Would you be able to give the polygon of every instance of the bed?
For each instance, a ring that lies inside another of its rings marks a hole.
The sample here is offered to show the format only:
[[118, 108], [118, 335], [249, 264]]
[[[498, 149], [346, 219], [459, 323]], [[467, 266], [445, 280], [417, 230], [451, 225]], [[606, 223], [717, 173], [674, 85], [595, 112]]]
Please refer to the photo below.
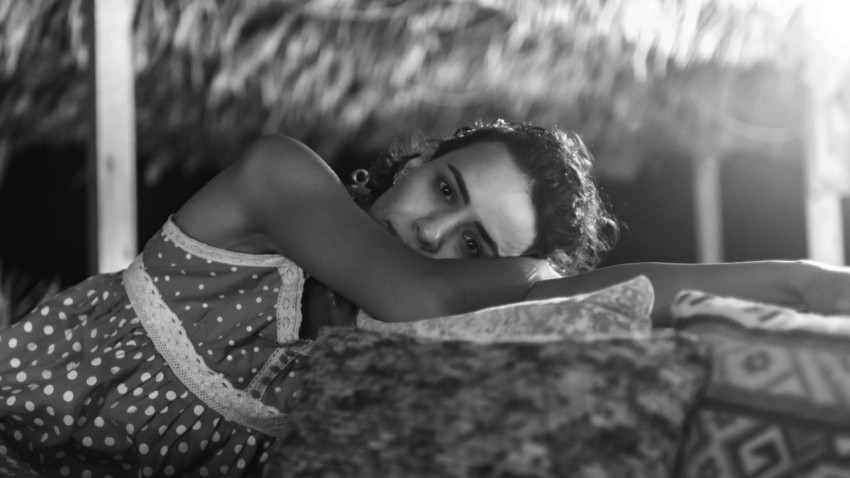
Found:
[[649, 315], [654, 297], [650, 281], [641, 277], [582, 296], [517, 304], [411, 324], [385, 324], [360, 316], [357, 329], [328, 329], [321, 334], [311, 358], [311, 368], [287, 434], [273, 447], [265, 476], [334, 477], [674, 477], [697, 478], [850, 476], [850, 317], [823, 317], [774, 306], [683, 290], [673, 303], [674, 329], [652, 330]]

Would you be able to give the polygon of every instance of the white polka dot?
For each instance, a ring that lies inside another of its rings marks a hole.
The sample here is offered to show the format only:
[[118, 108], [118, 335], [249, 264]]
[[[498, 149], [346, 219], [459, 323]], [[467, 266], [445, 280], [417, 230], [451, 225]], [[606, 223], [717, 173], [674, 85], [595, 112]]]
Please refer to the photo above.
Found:
[[240, 469], [244, 469], [246, 465], [246, 463], [244, 459], [240, 458], [237, 462], [236, 466]]
[[60, 469], [60, 474], [63, 476], [68, 476], [70, 473], [70, 468], [67, 466], [62, 466]]
[[199, 470], [199, 474], [203, 477], [205, 477], [209, 476], [209, 472], [207, 468], [205, 467], [201, 467]]
[[139, 445], [139, 452], [144, 455], [148, 453], [149, 451], [149, 447], [147, 444], [143, 443]]
[[26, 381], [27, 377], [27, 375], [25, 372], [21, 371], [16, 375], [16, 379], [18, 382], [22, 382]]
[[241, 310], [242, 308], [241, 304], [237, 304], [236, 307], [237, 310]]
[[194, 413], [198, 416], [200, 416], [204, 411], [204, 407], [203, 407], [200, 405], [196, 405], [194, 408]]
[[134, 413], [137, 411], [137, 407], [133, 405], [132, 405], [128, 407], [127, 410], [128, 413]]
[[170, 401], [171, 401], [175, 400], [177, 396], [175, 392], [173, 391], [169, 391], [167, 392], [166, 393], [166, 399]]
[[192, 427], [193, 430], [196, 431], [200, 430], [201, 426], [202, 428], [202, 424], [200, 421], [196, 421]]
[[198, 286], [199, 290], [203, 290], [205, 287], [206, 286], [202, 283], [201, 282]]
[[33, 352], [37, 350], [37, 344], [31, 342], [27, 344], [27, 349], [31, 352]]
[[104, 443], [108, 446], [113, 446], [115, 443], [114, 437], [108, 436], [104, 438]]
[[126, 430], [128, 434], [132, 435], [134, 432], [134, 426], [131, 424], [127, 424], [126, 426]]
[[186, 453], [188, 450], [188, 444], [184, 442], [180, 442], [178, 446], [178, 450], [182, 453]]
[[34, 411], [35, 407], [34, 403], [30, 401], [26, 401], [25, 403], [25, 407], [27, 411], [31, 412]]
[[74, 397], [74, 395], [72, 391], [67, 391], [63, 394], [63, 398], [66, 402], [70, 402], [73, 401]]
[[137, 397], [142, 395], [145, 392], [139, 387], [138, 387], [134, 389], [133, 394], [133, 395]]
[[8, 345], [11, 348], [15, 348], [17, 344], [17, 339], [13, 337], [9, 340]]
[[88, 447], [90, 447], [92, 444], [92, 440], [91, 438], [86, 436], [87, 437], [83, 437], [82, 442], [83, 446]]
[[16, 401], [16, 397], [14, 396], [9, 396], [6, 401], [8, 407], [9, 406], [13, 406]]
[[116, 366], [115, 366], [111, 368], [110, 371], [113, 374], [117, 374], [120, 370], [120, 368]]
[[16, 368], [20, 367], [21, 363], [19, 359], [17, 358], [13, 358], [10, 360], [10, 364], [12, 368]]
[[122, 383], [118, 385], [117, 390], [119, 394], [123, 395], [127, 393], [128, 389], [128, 387], [123, 383]]
[[72, 416], [68, 415], [67, 415], [63, 417], [63, 423], [67, 426], [72, 426], [74, 423], [74, 419]]
[[44, 394], [48, 396], [53, 394], [54, 388], [52, 384], [49, 384], [44, 387]]
[[78, 374], [79, 373], [75, 370], [70, 370], [72, 371], [68, 372], [67, 377], [70, 380], [74, 380], [77, 378]]
[[93, 376], [90, 376], [86, 381], [87, 385], [92, 386], [96, 385], [97, 382], [97, 378]]
[[49, 306], [44, 306], [41, 310], [41, 315], [43, 316], [47, 316], [49, 313]]
[[145, 410], [145, 412], [144, 412], [146, 416], [153, 416], [156, 412], [155, 408], [152, 406], [148, 406]]
[[61, 320], [65, 320], [67, 317], [66, 313], [64, 311], [60, 311], [58, 315], [58, 316]]
[[261, 303], [262, 301], [263, 300], [259, 297], [257, 297], [256, 300], [257, 303]]
[[52, 335], [53, 331], [54, 333], [54, 328], [50, 325], [45, 325], [45, 327], [43, 329], [45, 335]]
[[153, 470], [151, 467], [144, 467], [142, 471], [144, 477], [149, 477], [153, 476], [154, 471]]

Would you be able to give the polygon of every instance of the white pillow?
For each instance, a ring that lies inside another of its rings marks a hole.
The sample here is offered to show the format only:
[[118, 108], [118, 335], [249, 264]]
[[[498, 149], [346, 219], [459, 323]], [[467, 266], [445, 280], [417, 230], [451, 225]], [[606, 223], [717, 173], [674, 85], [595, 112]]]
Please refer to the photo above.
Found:
[[651, 331], [650, 313], [654, 299], [654, 292], [650, 280], [644, 276], [638, 276], [631, 280], [589, 293], [561, 298], [523, 302], [488, 308], [468, 313], [402, 323], [388, 323], [376, 320], [361, 311], [356, 320], [357, 328], [393, 332], [423, 338], [443, 340], [464, 340], [478, 342], [552, 341], [566, 338], [609, 338], [614, 336], [647, 337]]

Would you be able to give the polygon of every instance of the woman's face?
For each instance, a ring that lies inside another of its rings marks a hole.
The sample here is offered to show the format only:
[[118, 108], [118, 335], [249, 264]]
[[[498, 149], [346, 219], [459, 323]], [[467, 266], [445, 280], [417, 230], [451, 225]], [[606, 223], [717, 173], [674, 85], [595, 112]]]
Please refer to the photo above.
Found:
[[412, 170], [377, 200], [370, 209], [371, 216], [410, 247], [426, 255], [437, 258], [477, 258], [518, 256], [527, 250], [535, 240], [536, 222], [528, 178], [517, 166], [508, 149], [500, 142], [481, 142], [450, 152], [436, 159], [426, 162], [415, 159], [406, 166]]

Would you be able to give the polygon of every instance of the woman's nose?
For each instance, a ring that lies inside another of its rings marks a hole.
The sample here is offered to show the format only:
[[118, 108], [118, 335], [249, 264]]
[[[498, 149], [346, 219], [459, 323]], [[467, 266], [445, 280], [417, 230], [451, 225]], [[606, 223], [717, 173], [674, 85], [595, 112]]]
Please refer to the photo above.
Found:
[[417, 239], [424, 250], [428, 252], [434, 253], [438, 252], [443, 242], [454, 226], [457, 221], [455, 217], [450, 214], [429, 215], [413, 222]]

